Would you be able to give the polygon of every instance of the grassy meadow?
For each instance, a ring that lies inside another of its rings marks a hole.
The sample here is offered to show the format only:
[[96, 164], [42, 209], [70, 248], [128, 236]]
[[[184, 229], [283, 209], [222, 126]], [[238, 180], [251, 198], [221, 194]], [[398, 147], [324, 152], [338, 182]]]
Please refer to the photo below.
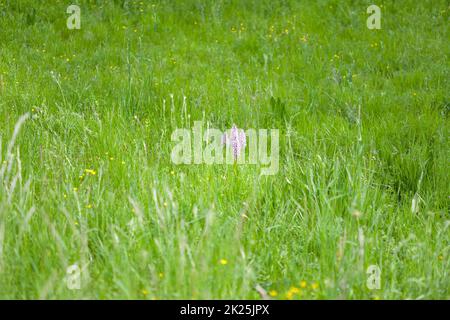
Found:
[[[68, 1], [0, 0], [0, 299], [450, 299], [450, 282], [449, 53], [449, 6], [446, 0], [412, 1], [296, 1], [292, 0], [78, 1], [82, 28], [73, 31], [66, 27]], [[171, 160], [171, 133], [177, 128], [191, 128], [195, 120], [223, 131], [232, 127], [280, 129], [280, 167], [277, 175], [260, 175], [260, 165], [175, 165]], [[381, 30], [369, 30], [366, 25], [368, 5], [381, 7]], [[80, 290], [69, 289], [67, 268], [76, 264], [80, 269]], [[369, 290], [367, 268], [375, 264], [380, 270], [380, 289]]]

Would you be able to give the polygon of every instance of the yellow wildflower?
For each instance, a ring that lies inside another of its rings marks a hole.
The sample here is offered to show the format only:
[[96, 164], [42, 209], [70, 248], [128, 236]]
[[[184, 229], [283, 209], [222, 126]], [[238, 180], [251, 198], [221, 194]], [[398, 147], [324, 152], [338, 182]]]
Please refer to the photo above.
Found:
[[92, 169], [85, 169], [85, 173], [89, 174], [90, 175], [96, 175], [96, 171]]
[[219, 263], [222, 265], [225, 265], [229, 262], [225, 259], [220, 259]]
[[291, 287], [289, 290], [289, 292], [293, 292], [291, 293], [296, 294], [300, 292], [300, 289], [296, 287]]

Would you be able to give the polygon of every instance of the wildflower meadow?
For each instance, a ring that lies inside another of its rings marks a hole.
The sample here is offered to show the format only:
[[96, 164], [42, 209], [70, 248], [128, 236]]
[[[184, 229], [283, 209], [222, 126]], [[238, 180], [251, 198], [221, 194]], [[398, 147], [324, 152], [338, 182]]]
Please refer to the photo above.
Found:
[[0, 299], [289, 299], [450, 299], [449, 53], [449, 2], [442, 0], [353, 0], [216, 0], [139, 1], [135, 0], [92, 0], [64, 1], [0, 0]]

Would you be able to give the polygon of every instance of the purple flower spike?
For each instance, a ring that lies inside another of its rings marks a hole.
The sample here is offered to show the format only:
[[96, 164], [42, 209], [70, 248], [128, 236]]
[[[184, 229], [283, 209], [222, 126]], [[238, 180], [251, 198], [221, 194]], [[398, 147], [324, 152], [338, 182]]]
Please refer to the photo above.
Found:
[[232, 128], [230, 134], [225, 133], [222, 138], [222, 143], [232, 147], [234, 157], [235, 161], [240, 154], [241, 150], [245, 149], [246, 143], [246, 137], [245, 133], [242, 129], [238, 129], [234, 124]]

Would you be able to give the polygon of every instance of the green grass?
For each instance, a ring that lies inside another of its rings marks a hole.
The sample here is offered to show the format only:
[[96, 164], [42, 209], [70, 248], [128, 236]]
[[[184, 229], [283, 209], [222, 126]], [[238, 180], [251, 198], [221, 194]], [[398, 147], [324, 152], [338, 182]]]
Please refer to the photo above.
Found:
[[[255, 287], [278, 291], [276, 299], [398, 299], [450, 299], [449, 130], [449, 9], [447, 1], [375, 1], [382, 8], [381, 30], [368, 30], [366, 9], [374, 1], [263, 1], [77, 1], [81, 8], [81, 30], [66, 29], [68, 1], [0, 0], [0, 299], [126, 298], [149, 299], [262, 298]], [[224, 131], [234, 123], [241, 128], [278, 128], [280, 132], [280, 171], [274, 176], [259, 176], [260, 166], [174, 165], [170, 159], [172, 130], [200, 120]], [[75, 263], [84, 266], [80, 290], [68, 290], [65, 280], [67, 267]], [[381, 267], [381, 290], [368, 290], [366, 268], [372, 264]], [[16, 122], [25, 114], [29, 114], [8, 154], [8, 148]], [[185, 100], [188, 117], [181, 111]], [[307, 281], [307, 288], [301, 288], [300, 281]]]

